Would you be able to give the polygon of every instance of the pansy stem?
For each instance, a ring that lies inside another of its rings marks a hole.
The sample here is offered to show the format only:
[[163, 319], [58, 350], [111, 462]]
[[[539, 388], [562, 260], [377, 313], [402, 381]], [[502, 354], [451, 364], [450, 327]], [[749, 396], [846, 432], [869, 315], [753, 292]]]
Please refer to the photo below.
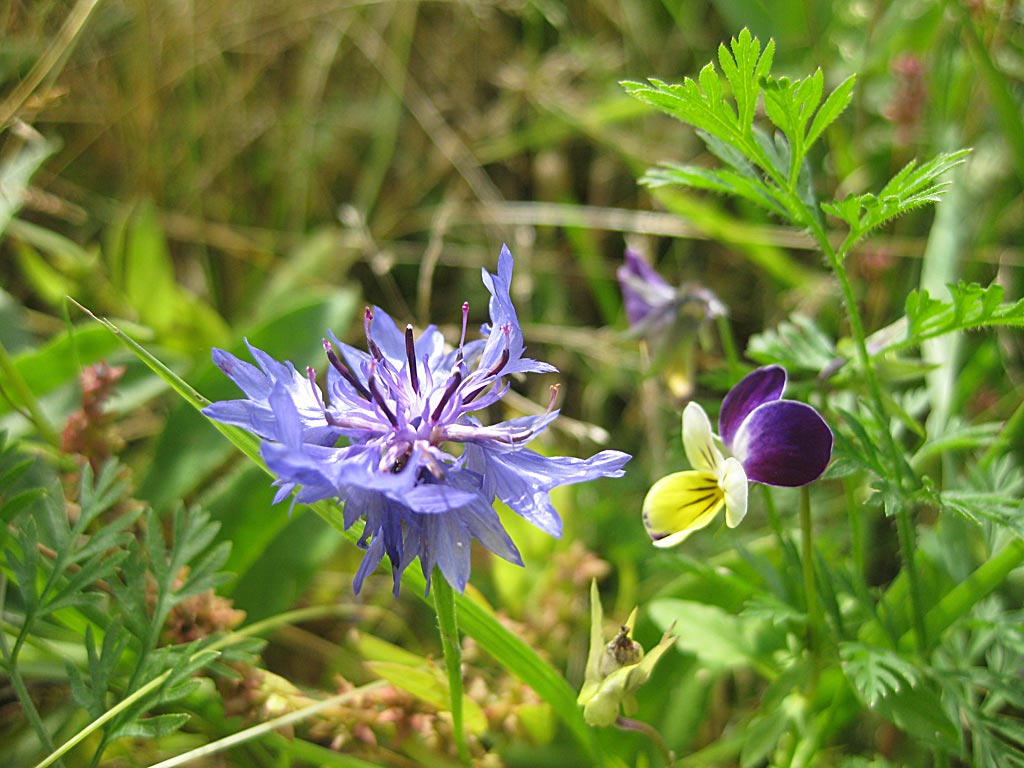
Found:
[[816, 657], [820, 643], [818, 618], [819, 614], [817, 590], [815, 576], [812, 526], [810, 496], [809, 488], [806, 484], [800, 488], [800, 501], [799, 512], [801, 532], [801, 555], [807, 617], [807, 644], [812, 656]]
[[431, 583], [449, 684], [450, 704], [454, 737], [460, 760], [465, 765], [470, 765], [470, 757], [464, 730], [463, 705], [463, 690], [461, 666], [461, 648], [457, 623], [454, 591], [439, 569], [435, 568]]

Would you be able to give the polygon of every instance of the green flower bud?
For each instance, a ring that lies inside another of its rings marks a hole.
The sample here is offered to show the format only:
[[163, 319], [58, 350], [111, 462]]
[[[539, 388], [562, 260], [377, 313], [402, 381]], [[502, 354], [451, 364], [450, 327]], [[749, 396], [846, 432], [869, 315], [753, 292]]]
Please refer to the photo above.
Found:
[[634, 694], [650, 677], [659, 658], [674, 643], [675, 637], [667, 631], [657, 646], [646, 656], [641, 645], [632, 638], [637, 611], [636, 607], [614, 638], [606, 643], [602, 632], [603, 612], [597, 587], [594, 580], [591, 586], [591, 621], [590, 644], [585, 679], [577, 701], [584, 709], [584, 718], [591, 726], [606, 726], [614, 724], [622, 709], [628, 713], [635, 705]]

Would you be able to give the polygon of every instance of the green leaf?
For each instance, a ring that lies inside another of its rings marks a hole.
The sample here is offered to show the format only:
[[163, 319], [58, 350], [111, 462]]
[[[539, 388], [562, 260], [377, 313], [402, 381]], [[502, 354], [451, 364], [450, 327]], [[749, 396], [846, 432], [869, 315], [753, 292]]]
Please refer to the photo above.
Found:
[[932, 297], [927, 290], [910, 292], [905, 303], [907, 329], [905, 338], [886, 347], [884, 351], [892, 351], [918, 345], [925, 340], [959, 331], [974, 330], [1003, 326], [1012, 327], [1024, 327], [1024, 298], [1012, 304], [1003, 302], [1004, 290], [997, 282], [985, 287], [975, 283], [962, 283], [947, 286], [950, 293], [950, 301], [945, 301]]
[[869, 707], [874, 708], [880, 700], [907, 687], [917, 684], [921, 676], [917, 668], [895, 652], [883, 647], [854, 642], [843, 642], [839, 649], [844, 673], [857, 694]]
[[751, 35], [748, 29], [744, 27], [737, 37], [731, 40], [731, 53], [723, 44], [719, 46], [718, 53], [719, 63], [725, 76], [729, 82], [736, 102], [738, 123], [742, 131], [749, 133], [753, 125], [757, 104], [761, 91], [761, 82], [767, 78], [772, 66], [774, 51], [774, 41], [770, 40], [762, 53], [760, 41]]
[[[82, 367], [112, 356], [117, 350], [118, 346], [116, 341], [104, 327], [94, 323], [88, 323], [73, 327], [71, 334], [61, 334], [41, 345], [16, 356], [14, 362], [18, 372], [34, 395], [41, 397], [70, 382], [76, 382]], [[0, 398], [0, 415], [9, 412], [11, 407], [5, 398]]]
[[700, 189], [740, 197], [781, 217], [786, 216], [786, 209], [775, 200], [772, 189], [761, 181], [752, 179], [726, 169], [720, 170], [712, 170], [697, 166], [678, 164], [665, 164], [659, 168], [649, 170], [641, 179], [641, 183], [652, 188], [667, 185], [677, 185]]
[[674, 623], [680, 631], [675, 643], [679, 650], [696, 656], [701, 665], [717, 672], [748, 667], [763, 670], [772, 668], [771, 656], [765, 651], [767, 638], [777, 634], [765, 621], [753, 616], [736, 616], [716, 606], [685, 600], [666, 598], [653, 601], [648, 608], [651, 619], [665, 631]]
[[871, 709], [914, 737], [927, 743], [948, 749], [955, 749], [959, 743], [959, 731], [943, 707], [938, 689], [927, 680], [916, 666], [893, 651], [882, 647], [853, 642], [840, 644], [843, 671], [858, 697]]
[[835, 345], [831, 338], [820, 329], [811, 318], [801, 314], [795, 314], [775, 328], [764, 331], [751, 337], [746, 352], [749, 357], [759, 363], [766, 364], [776, 363], [785, 366], [790, 372], [803, 371], [819, 373], [828, 369], [835, 360], [837, 354]]
[[822, 206], [826, 212], [841, 218], [852, 228], [843, 251], [848, 251], [851, 244], [876, 228], [914, 209], [937, 202], [950, 182], [940, 180], [948, 171], [964, 162], [970, 150], [960, 150], [956, 152], [939, 154], [920, 167], [913, 159], [891, 179], [877, 195], [866, 194], [836, 203]]
[[827, 98], [825, 102], [817, 112], [806, 135], [804, 147], [806, 152], [819, 139], [821, 135], [842, 113], [850, 103], [856, 81], [856, 75], [851, 75], [838, 85]]

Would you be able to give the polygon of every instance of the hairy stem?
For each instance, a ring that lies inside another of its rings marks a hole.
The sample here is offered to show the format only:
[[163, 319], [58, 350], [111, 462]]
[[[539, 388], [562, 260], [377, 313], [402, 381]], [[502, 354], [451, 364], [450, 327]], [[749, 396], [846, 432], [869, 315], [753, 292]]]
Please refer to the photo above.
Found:
[[[833, 248], [821, 224], [812, 218], [809, 223], [812, 234], [824, 253], [841, 290], [846, 306], [850, 332], [873, 405], [879, 417], [884, 419], [887, 412], [881, 388], [867, 348], [866, 335], [852, 284], [843, 264], [847, 251]], [[895, 511], [902, 561], [909, 581], [911, 609], [917, 649], [922, 653], [927, 647], [927, 637], [919, 580], [914, 558], [916, 543], [916, 535], [908, 503], [899, 503]], [[891, 459], [898, 490], [903, 502], [909, 502], [908, 481], [911, 490], [919, 485], [918, 480], [907, 468], [900, 449], [891, 433], [882, 423], [880, 431]]]

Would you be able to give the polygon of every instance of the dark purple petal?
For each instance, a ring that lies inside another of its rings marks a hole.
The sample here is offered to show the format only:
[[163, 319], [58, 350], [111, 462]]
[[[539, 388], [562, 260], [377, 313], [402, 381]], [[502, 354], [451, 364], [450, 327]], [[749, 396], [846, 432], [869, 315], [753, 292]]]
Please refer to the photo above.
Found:
[[765, 403], [779, 400], [786, 386], [787, 374], [783, 367], [776, 365], [759, 368], [747, 375], [728, 392], [723, 400], [719, 421], [719, 435], [727, 449], [736, 454], [733, 444], [741, 424], [754, 409]]
[[823, 473], [830, 460], [833, 441], [833, 435], [827, 424], [813, 407], [796, 401], [777, 400], [766, 403], [755, 409], [741, 425], [733, 443], [733, 453], [743, 466], [749, 480], [775, 486], [796, 487], [810, 483]]
[[627, 249], [625, 253], [625, 263], [617, 269], [617, 276], [623, 296], [625, 310], [630, 326], [637, 326], [644, 322], [652, 312], [671, 303], [675, 294], [674, 290], [637, 252]]

